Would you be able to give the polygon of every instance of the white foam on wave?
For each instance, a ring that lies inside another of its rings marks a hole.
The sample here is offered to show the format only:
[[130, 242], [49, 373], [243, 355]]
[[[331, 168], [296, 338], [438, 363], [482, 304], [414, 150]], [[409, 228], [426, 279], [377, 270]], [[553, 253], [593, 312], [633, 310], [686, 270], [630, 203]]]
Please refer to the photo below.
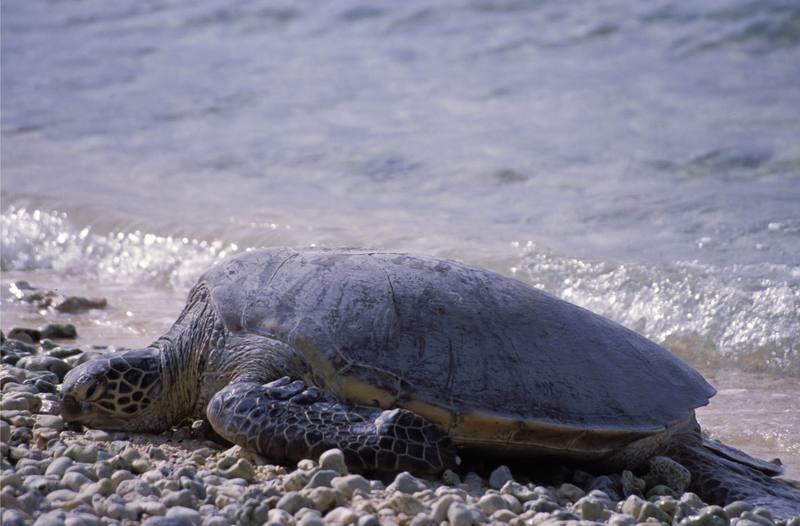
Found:
[[530, 242], [518, 245], [523, 263], [519, 269], [534, 285], [576, 304], [604, 315], [661, 343], [696, 365], [736, 362], [747, 369], [786, 373], [795, 376], [800, 375], [800, 267], [768, 264], [716, 266], [694, 262], [680, 262], [665, 266], [629, 265], [587, 261], [556, 255]]
[[2, 237], [0, 256], [0, 270], [30, 270], [50, 269], [67, 274], [89, 275], [117, 283], [144, 284], [155, 286], [170, 286], [180, 291], [189, 288], [203, 271], [218, 261], [240, 250], [235, 244], [225, 244], [220, 241], [205, 241], [184, 237], [162, 236], [138, 231], [94, 234], [89, 226], [80, 230], [72, 224], [64, 213], [10, 207], [0, 215], [0, 230]]

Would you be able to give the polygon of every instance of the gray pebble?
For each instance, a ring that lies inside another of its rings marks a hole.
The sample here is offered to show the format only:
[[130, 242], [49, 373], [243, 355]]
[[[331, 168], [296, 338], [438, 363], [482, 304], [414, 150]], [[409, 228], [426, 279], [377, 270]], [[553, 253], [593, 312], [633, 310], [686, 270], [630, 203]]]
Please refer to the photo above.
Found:
[[58, 383], [62, 382], [65, 375], [71, 370], [71, 366], [62, 360], [53, 356], [41, 355], [33, 355], [20, 359], [17, 365], [31, 371], [47, 371], [55, 374], [58, 378]]
[[162, 503], [169, 508], [176, 506], [189, 507], [192, 505], [193, 499], [191, 491], [187, 490], [180, 490], [167, 493], [162, 497]]
[[96, 516], [90, 513], [84, 513], [72, 511], [67, 516], [65, 520], [65, 526], [103, 526], [104, 523]]
[[339, 449], [331, 449], [323, 452], [319, 459], [319, 467], [323, 469], [329, 469], [335, 471], [340, 474], [347, 474], [348, 472], [343, 452]]
[[97, 429], [90, 429], [85, 432], [84, 435], [87, 438], [96, 441], [112, 441], [112, 434], [106, 431]]
[[741, 501], [735, 501], [726, 505], [724, 509], [729, 518], [735, 518], [739, 516], [746, 511], [752, 511], [755, 507], [754, 505], [747, 502]]
[[564, 483], [558, 488], [557, 492], [558, 496], [572, 502], [576, 501], [585, 495], [585, 492], [580, 488], [572, 484], [568, 483]]
[[341, 492], [345, 498], [351, 498], [356, 489], [368, 494], [371, 490], [370, 481], [358, 474], [353, 474], [334, 478], [331, 482], [331, 486]]
[[509, 503], [500, 495], [495, 493], [487, 493], [478, 500], [477, 505], [482, 511], [488, 515], [490, 515], [499, 510], [505, 510], [510, 509]]
[[202, 521], [200, 513], [193, 509], [181, 506], [177, 506], [169, 509], [166, 515], [167, 518], [177, 518], [183, 520], [189, 521], [189, 523], [196, 526], [200, 525]]
[[8, 443], [11, 435], [11, 427], [9, 423], [4, 420], [0, 420], [0, 442]]
[[57, 477], [51, 477], [39, 475], [33, 475], [23, 478], [23, 487], [28, 490], [32, 491], [36, 491], [42, 494], [46, 494], [58, 488], [60, 484], [60, 482]]
[[489, 487], [494, 489], [499, 490], [509, 481], [514, 480], [511, 471], [506, 465], [502, 465], [497, 468], [491, 472], [489, 479]]
[[375, 515], [371, 514], [367, 514], [362, 516], [358, 518], [357, 526], [381, 526], [379, 519]]
[[95, 463], [98, 459], [98, 448], [93, 444], [73, 444], [69, 446], [63, 454], [77, 462], [88, 463]]
[[13, 509], [3, 506], [2, 515], [0, 515], [0, 522], [5, 526], [25, 526], [30, 523], [30, 517], [26, 514], [17, 509]]
[[117, 502], [107, 502], [105, 508], [105, 515], [111, 518], [121, 520], [125, 519], [132, 520], [137, 520], [138, 514], [133, 507]]
[[268, 520], [269, 522], [287, 526], [294, 521], [292, 514], [283, 509], [277, 508], [268, 511]]
[[276, 508], [283, 510], [293, 515], [302, 508], [307, 507], [311, 508], [313, 505], [310, 500], [296, 491], [291, 491], [282, 496], [276, 504]]
[[64, 422], [61, 416], [55, 415], [37, 415], [35, 419], [36, 423], [34, 426], [54, 429], [58, 431], [62, 431], [64, 427]]
[[481, 491], [485, 487], [484, 480], [480, 476], [473, 472], [469, 472], [464, 478], [464, 483], [468, 485], [472, 490], [477, 491]]
[[77, 496], [77, 493], [75, 491], [68, 489], [59, 489], [51, 492], [46, 495], [47, 500], [54, 502], [62, 502], [74, 500]]
[[428, 485], [423, 481], [413, 476], [409, 472], [405, 471], [398, 474], [388, 489], [410, 494], [428, 489]]
[[326, 469], [322, 469], [314, 473], [305, 487], [307, 489], [318, 487], [331, 487], [331, 481], [340, 475], [337, 471]]
[[461, 480], [458, 474], [451, 470], [447, 469], [444, 472], [441, 477], [441, 481], [446, 485], [451, 486], [455, 486], [461, 483]]
[[63, 477], [66, 472], [66, 470], [74, 464], [73, 458], [65, 457], [59, 457], [51, 462], [45, 471], [45, 475], [50, 476], [54, 476], [59, 478]]
[[747, 520], [758, 523], [763, 526], [771, 526], [775, 523], [771, 519], [761, 514], [756, 513], [753, 511], [744, 511], [740, 516], [740, 520]]
[[228, 478], [242, 478], [248, 481], [255, 479], [255, 469], [251, 463], [245, 459], [241, 458], [236, 460], [234, 464], [222, 472], [222, 475]]
[[305, 514], [301, 519], [297, 521], [297, 526], [326, 526], [324, 521], [320, 517], [309, 514]]
[[460, 502], [454, 502], [449, 508], [447, 518], [451, 526], [472, 526], [474, 523], [474, 518], [469, 508], [464, 504]]
[[37, 518], [33, 524], [33, 526], [59, 526], [64, 525], [64, 521], [66, 516], [65, 512], [59, 510], [55, 510], [47, 513], [43, 514]]

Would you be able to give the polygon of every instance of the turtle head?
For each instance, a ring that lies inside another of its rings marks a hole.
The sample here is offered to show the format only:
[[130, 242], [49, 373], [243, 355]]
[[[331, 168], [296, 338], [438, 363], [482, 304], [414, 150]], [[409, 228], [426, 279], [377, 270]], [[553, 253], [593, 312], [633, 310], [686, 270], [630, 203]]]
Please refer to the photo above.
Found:
[[118, 430], [140, 431], [163, 430], [164, 422], [161, 399], [165, 389], [162, 383], [161, 362], [157, 351], [152, 348], [111, 353], [88, 361], [72, 369], [65, 377], [61, 393], [61, 412], [65, 421], [78, 423], [93, 427]]

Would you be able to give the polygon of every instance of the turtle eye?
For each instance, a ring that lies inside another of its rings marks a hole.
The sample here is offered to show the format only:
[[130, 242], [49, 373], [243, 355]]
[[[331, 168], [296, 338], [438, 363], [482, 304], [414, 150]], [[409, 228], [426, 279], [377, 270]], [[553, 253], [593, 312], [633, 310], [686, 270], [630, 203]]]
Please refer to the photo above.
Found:
[[97, 401], [102, 395], [104, 390], [102, 382], [95, 381], [86, 389], [85, 396], [85, 400], [92, 402]]

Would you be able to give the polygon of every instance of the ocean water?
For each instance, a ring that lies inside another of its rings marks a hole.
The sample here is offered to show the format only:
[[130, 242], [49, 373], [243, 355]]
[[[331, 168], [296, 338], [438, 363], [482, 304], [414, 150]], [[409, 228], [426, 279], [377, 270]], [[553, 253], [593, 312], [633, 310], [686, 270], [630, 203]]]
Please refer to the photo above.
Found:
[[[28, 1], [2, 3], [2, 115], [0, 289], [4, 329], [60, 317], [77, 323], [84, 344], [145, 345], [173, 322], [194, 279], [215, 261], [248, 248], [278, 245], [342, 245], [396, 249], [459, 259], [521, 279], [616, 320], [661, 343], [706, 374], [721, 391], [699, 418], [712, 435], [766, 457], [782, 456], [794, 478], [800, 478], [800, 182], [800, 6], [796, 1], [610, 2], [504, 1], [312, 2]], [[75, 294], [107, 297], [109, 309], [73, 316], [37, 311], [16, 299], [13, 283], [18, 280]]]

